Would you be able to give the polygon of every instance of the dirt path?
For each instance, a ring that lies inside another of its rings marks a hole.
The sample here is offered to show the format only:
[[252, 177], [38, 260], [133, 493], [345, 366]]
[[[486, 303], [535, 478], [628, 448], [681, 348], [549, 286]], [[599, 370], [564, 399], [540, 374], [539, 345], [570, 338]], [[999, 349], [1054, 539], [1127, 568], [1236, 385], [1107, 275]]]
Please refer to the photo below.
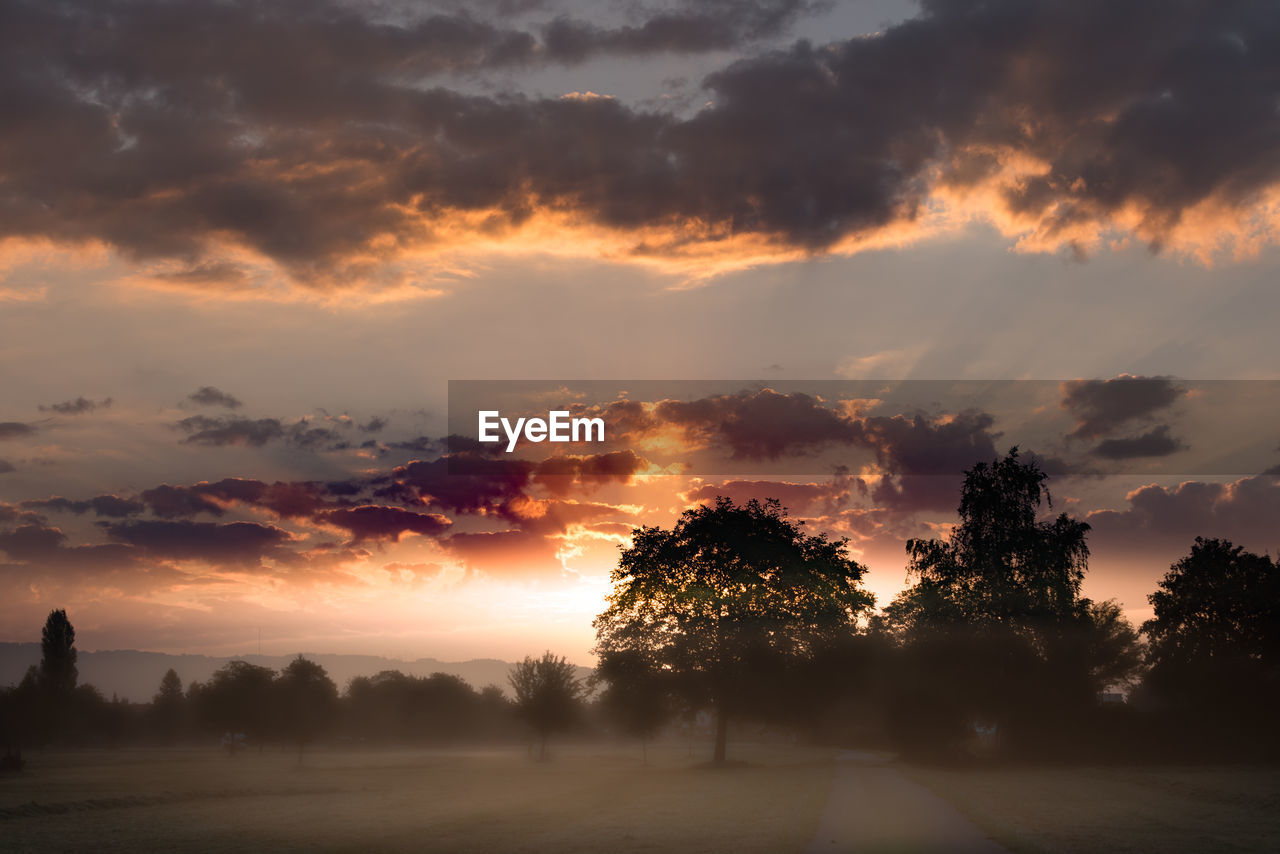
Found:
[[926, 788], [910, 780], [886, 758], [877, 754], [846, 751], [837, 756], [838, 764], [827, 804], [820, 818], [818, 829], [804, 854], [836, 854], [840, 852], [960, 852], [964, 854], [1007, 854], [1006, 849], [996, 843], [950, 804]]

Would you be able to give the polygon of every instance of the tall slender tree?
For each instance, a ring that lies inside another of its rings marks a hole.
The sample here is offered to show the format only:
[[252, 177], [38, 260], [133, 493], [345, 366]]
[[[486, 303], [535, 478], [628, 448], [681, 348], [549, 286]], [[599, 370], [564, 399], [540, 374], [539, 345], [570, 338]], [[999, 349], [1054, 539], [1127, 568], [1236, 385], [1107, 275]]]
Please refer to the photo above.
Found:
[[39, 670], [42, 689], [55, 696], [67, 696], [75, 689], [78, 677], [77, 652], [74, 647], [76, 635], [64, 609], [50, 611], [43, 628], [41, 640], [42, 657]]

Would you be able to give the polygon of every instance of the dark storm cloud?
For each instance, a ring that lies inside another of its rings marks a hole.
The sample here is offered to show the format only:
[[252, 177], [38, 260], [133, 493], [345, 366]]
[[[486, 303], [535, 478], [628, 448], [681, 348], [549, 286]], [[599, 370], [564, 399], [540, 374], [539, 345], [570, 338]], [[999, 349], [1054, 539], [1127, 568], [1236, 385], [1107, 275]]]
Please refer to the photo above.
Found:
[[213, 564], [240, 565], [257, 565], [262, 559], [279, 554], [292, 537], [285, 531], [272, 526], [246, 522], [220, 523], [183, 521], [141, 520], [108, 524], [105, 529], [112, 539], [138, 548], [155, 558], [165, 559], [206, 561]]
[[111, 407], [113, 401], [110, 397], [100, 400], [91, 400], [81, 396], [76, 399], [39, 407], [40, 411], [50, 411], [65, 415], [76, 415], [90, 413], [100, 409], [105, 409]]
[[141, 492], [140, 498], [151, 510], [154, 515], [164, 519], [174, 519], [190, 517], [202, 513], [207, 513], [214, 516], [223, 516], [225, 511], [221, 506], [198, 494], [189, 487], [164, 484]]
[[891, 473], [909, 475], [962, 473], [978, 462], [989, 462], [998, 456], [994, 442], [1000, 434], [992, 431], [994, 417], [986, 412], [966, 410], [949, 417], [932, 419], [920, 414], [870, 417], [862, 420], [866, 444], [874, 448], [881, 466]]
[[[676, 237], [640, 236], [635, 252], [660, 255], [684, 241], [709, 242], [749, 233], [810, 252], [916, 221], [932, 191], [992, 185], [1005, 208], [1027, 222], [1042, 242], [1072, 242], [1080, 228], [1102, 227], [1121, 211], [1137, 221], [1138, 234], [1158, 246], [1201, 201], [1243, 212], [1280, 179], [1280, 13], [1270, 0], [1003, 0], [929, 0], [915, 18], [876, 35], [819, 46], [802, 43], [735, 63], [705, 80], [712, 105], [689, 117], [637, 110], [607, 99], [464, 95], [422, 83], [431, 73], [583, 55], [720, 44], [762, 32], [794, 13], [795, 3], [690, 4], [626, 29], [602, 30], [570, 22], [553, 23], [548, 42], [464, 15], [429, 15], [391, 24], [335, 2], [10, 2], [0, 34], [0, 194], [0, 235], [106, 242], [135, 257], [168, 259], [206, 270], [224, 240], [269, 257], [302, 281], [331, 282], [436, 238], [435, 225], [456, 213], [483, 212], [485, 232], [495, 235], [545, 209], [573, 212], [575, 220], [622, 230], [665, 229]], [[1044, 164], [1009, 178], [1000, 172], [1014, 162]]]
[[1187, 392], [1171, 377], [1149, 377], [1122, 375], [1115, 378], [1103, 380], [1076, 380], [1063, 383], [1061, 406], [1077, 418], [1078, 424], [1070, 435], [1074, 438], [1095, 438], [1107, 435], [1122, 427], [1145, 419], [1170, 406]]
[[[483, 452], [464, 451], [428, 461], [419, 460], [394, 468], [390, 474], [375, 479], [373, 495], [409, 506], [429, 506], [449, 512], [470, 514], [493, 511], [524, 495], [536, 463], [514, 459], [496, 459]], [[466, 461], [466, 472], [455, 472], [450, 469], [450, 458]]]
[[1169, 456], [1186, 448], [1185, 444], [1170, 435], [1169, 425], [1160, 425], [1150, 431], [1134, 438], [1111, 438], [1101, 442], [1089, 453], [1100, 458], [1114, 460], [1123, 460]]
[[0, 422], [0, 440], [20, 438], [32, 435], [37, 431], [33, 426], [24, 423], [16, 422]]
[[978, 462], [989, 462], [999, 457], [994, 443], [999, 434], [992, 431], [995, 419], [988, 413], [970, 410], [961, 412], [950, 418], [933, 419], [920, 415], [865, 418], [863, 422], [867, 444], [875, 449], [878, 463], [890, 476], [879, 480], [870, 491], [874, 503], [902, 513], [951, 510], [956, 507], [962, 473]]
[[628, 449], [603, 454], [591, 455], [567, 455], [550, 457], [537, 464], [534, 470], [533, 481], [545, 487], [554, 494], [563, 495], [575, 489], [590, 489], [609, 482], [630, 483], [633, 476], [647, 465], [647, 460]]
[[800, 454], [834, 443], [850, 444], [861, 439], [860, 425], [828, 407], [819, 399], [803, 393], [782, 394], [769, 389], [754, 392], [747, 391], [689, 401], [667, 400], [657, 404], [655, 415], [661, 421], [684, 428], [696, 439], [713, 439], [727, 449], [734, 460], [776, 460], [781, 457]]
[[242, 407], [242, 402], [232, 395], [212, 386], [204, 386], [187, 396], [187, 401], [202, 406], [209, 406], [222, 407], [230, 409], [236, 409]]
[[240, 445], [260, 447], [274, 441], [280, 441], [305, 450], [343, 449], [347, 446], [339, 432], [331, 428], [317, 426], [307, 417], [290, 424], [276, 418], [215, 417], [196, 415], [177, 421], [176, 428], [189, 434], [183, 443], [216, 446]]
[[86, 500], [71, 500], [58, 496], [45, 499], [23, 501], [20, 505], [26, 508], [59, 512], [68, 512], [77, 515], [83, 515], [91, 511], [98, 517], [121, 518], [141, 513], [148, 508], [145, 500], [131, 499], [109, 494], [96, 496]]
[[36, 522], [32, 522], [8, 531], [0, 532], [0, 549], [14, 559], [23, 560], [40, 559], [58, 550], [67, 538], [61, 530]]
[[366, 505], [347, 509], [332, 510], [321, 512], [314, 517], [315, 521], [344, 529], [350, 533], [352, 545], [367, 541], [386, 542], [398, 542], [404, 534], [411, 533], [429, 537], [436, 537], [448, 530], [452, 522], [442, 515], [417, 513], [396, 507], [376, 505]]

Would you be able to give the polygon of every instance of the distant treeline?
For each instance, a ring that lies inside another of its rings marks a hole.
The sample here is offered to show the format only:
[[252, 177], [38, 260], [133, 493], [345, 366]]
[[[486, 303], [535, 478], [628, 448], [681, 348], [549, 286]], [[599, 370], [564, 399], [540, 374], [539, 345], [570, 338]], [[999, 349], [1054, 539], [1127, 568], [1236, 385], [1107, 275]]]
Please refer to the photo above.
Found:
[[374, 744], [430, 744], [469, 739], [519, 739], [526, 730], [499, 686], [490, 686], [478, 691], [457, 676], [440, 673], [420, 678], [391, 670], [351, 680], [341, 693], [321, 666], [300, 656], [280, 671], [236, 659], [205, 680], [184, 686], [174, 669], [165, 673], [150, 703], [132, 703], [105, 697], [93, 686], [76, 682], [74, 631], [64, 611], [54, 611], [45, 625], [42, 663], [31, 667], [19, 685], [0, 690], [0, 742], [11, 756], [26, 748], [53, 746], [94, 747], [137, 745], [215, 744], [231, 750], [277, 744], [301, 747], [317, 741]]

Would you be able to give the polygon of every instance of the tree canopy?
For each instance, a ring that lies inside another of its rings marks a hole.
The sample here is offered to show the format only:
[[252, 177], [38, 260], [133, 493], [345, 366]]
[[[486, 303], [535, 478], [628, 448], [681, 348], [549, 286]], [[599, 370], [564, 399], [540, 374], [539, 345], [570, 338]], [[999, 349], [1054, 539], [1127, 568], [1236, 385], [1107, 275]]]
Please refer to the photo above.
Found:
[[691, 707], [713, 706], [717, 713], [716, 761], [724, 761], [728, 718], [757, 709], [773, 677], [810, 658], [827, 645], [847, 636], [875, 600], [860, 584], [865, 568], [849, 557], [846, 540], [830, 540], [824, 535], [807, 535], [776, 500], [750, 501], [741, 507], [722, 496], [712, 505], [687, 510], [670, 530], [646, 526], [635, 530], [612, 575], [614, 588], [605, 611], [595, 621], [602, 673], [615, 679], [649, 679], [656, 674]]
[[1253, 554], [1226, 540], [1197, 537], [1189, 554], [1173, 564], [1149, 598], [1155, 615], [1141, 627], [1149, 640], [1149, 656], [1153, 669], [1151, 683], [1156, 693], [1176, 702], [1218, 706], [1229, 699], [1244, 700], [1236, 705], [1243, 710], [1261, 700], [1273, 713], [1280, 694], [1280, 570], [1269, 556]]
[[322, 666], [299, 655], [285, 667], [276, 681], [276, 697], [280, 727], [297, 746], [300, 759], [304, 746], [314, 740], [333, 724], [338, 709], [338, 689]]
[[966, 473], [958, 509], [959, 521], [948, 540], [910, 539], [906, 543], [910, 571], [920, 581], [912, 593], [921, 607], [917, 615], [924, 620], [983, 625], [1025, 626], [1037, 620], [1062, 618], [1078, 613], [1080, 589], [1090, 555], [1085, 539], [1090, 526], [1062, 514], [1050, 521], [1038, 521], [1042, 503], [1052, 507], [1045, 474], [1034, 461], [1022, 462], [1015, 446], [1006, 457], [989, 464], [980, 462]]
[[1003, 459], [977, 464], [966, 473], [958, 509], [958, 522], [947, 539], [908, 540], [909, 571], [917, 580], [888, 606], [877, 623], [900, 643], [903, 654], [897, 668], [900, 722], [909, 727], [914, 719], [931, 732], [898, 733], [907, 740], [918, 738], [928, 751], [941, 747], [940, 737], [955, 740], [966, 719], [1007, 724], [1025, 738], [1068, 730], [1103, 689], [1132, 680], [1141, 661], [1137, 635], [1115, 602], [1096, 603], [1080, 595], [1089, 555], [1086, 539], [1090, 525], [1062, 514], [1042, 520], [1042, 509], [1052, 509], [1046, 475], [1034, 460], [1023, 461], [1015, 447]]
[[269, 668], [236, 659], [228, 663], [214, 673], [208, 682], [192, 690], [191, 697], [196, 703], [207, 726], [236, 735], [241, 733], [259, 741], [271, 733], [275, 719], [273, 703], [275, 672]]

